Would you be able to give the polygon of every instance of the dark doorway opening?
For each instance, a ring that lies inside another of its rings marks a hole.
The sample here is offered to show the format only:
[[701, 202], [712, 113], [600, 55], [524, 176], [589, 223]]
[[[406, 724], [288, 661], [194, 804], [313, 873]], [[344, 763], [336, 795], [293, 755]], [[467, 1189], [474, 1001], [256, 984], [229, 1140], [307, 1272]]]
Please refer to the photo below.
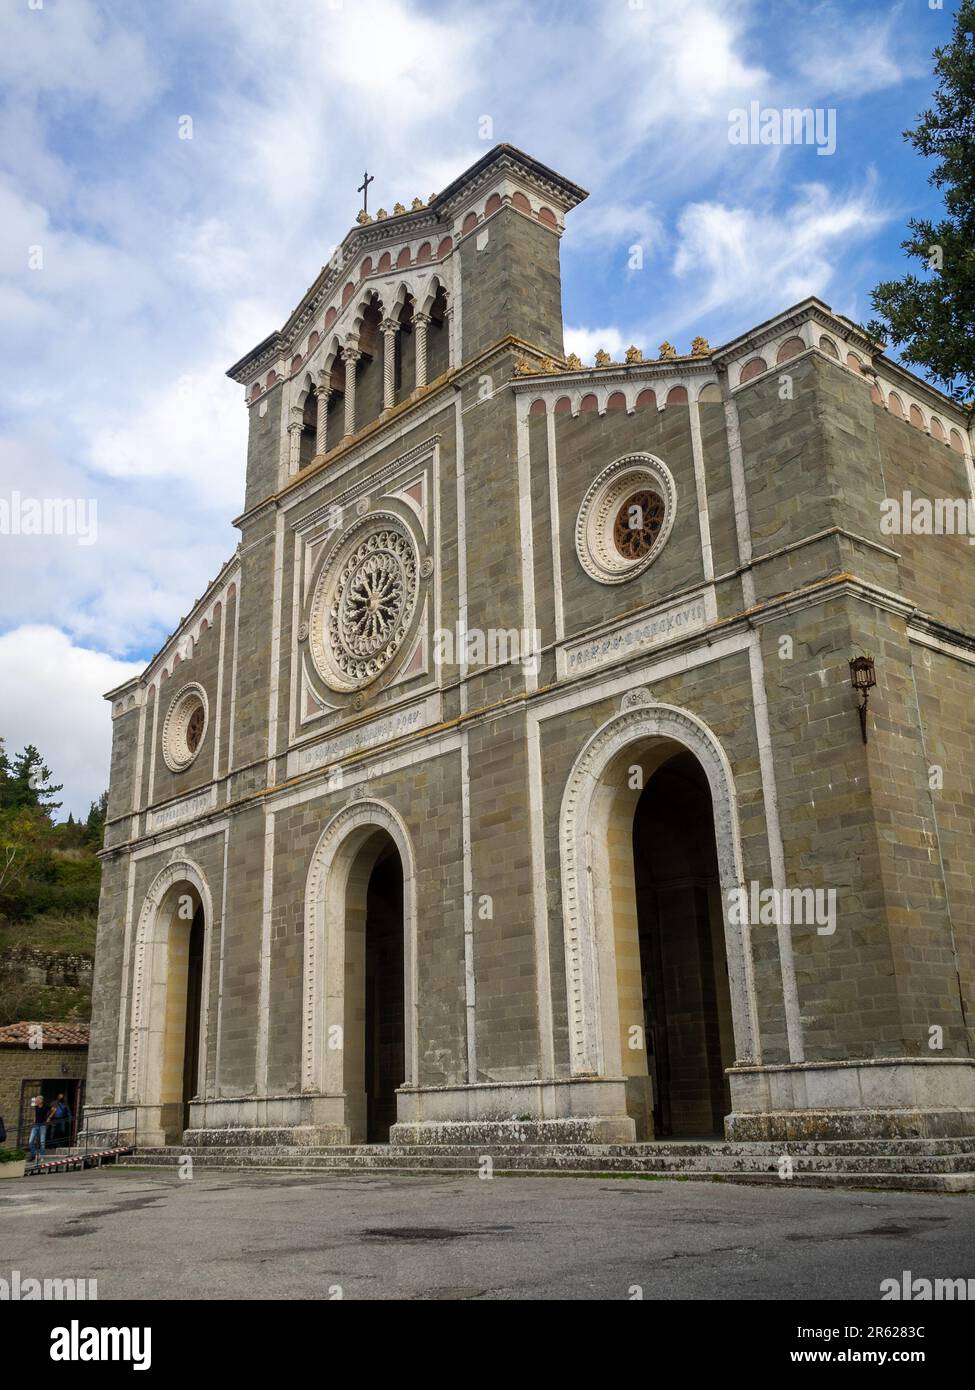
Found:
[[632, 829], [648, 1066], [653, 1085], [655, 1137], [702, 1137], [722, 1134], [724, 1117], [730, 1110], [730, 1093], [724, 1070], [735, 1060], [724, 928], [711, 795], [703, 769], [691, 753], [679, 753], [662, 764], [650, 777], [638, 801]]
[[[72, 1147], [76, 1139], [80, 1115], [84, 1102], [84, 1080], [60, 1077], [23, 1081], [21, 1085], [20, 1107], [17, 1126], [16, 1146], [26, 1148], [34, 1118], [34, 1099], [39, 1095], [43, 1097], [44, 1106], [49, 1108], [55, 1105], [60, 1097], [64, 1097], [70, 1116], [50, 1122], [46, 1137], [46, 1150]], [[14, 1143], [14, 1135], [8, 1135], [8, 1143]]]
[[186, 1005], [182, 1083], [183, 1129], [189, 1128], [189, 1103], [198, 1093], [201, 1027], [203, 967], [204, 947], [204, 911], [201, 905], [195, 911], [191, 925], [188, 951]]
[[381, 854], [374, 867], [368, 883], [366, 908], [365, 1053], [366, 1121], [367, 1143], [388, 1142], [390, 1128], [396, 1119], [396, 1091], [405, 1081], [404, 937], [402, 865], [397, 851], [391, 843]]

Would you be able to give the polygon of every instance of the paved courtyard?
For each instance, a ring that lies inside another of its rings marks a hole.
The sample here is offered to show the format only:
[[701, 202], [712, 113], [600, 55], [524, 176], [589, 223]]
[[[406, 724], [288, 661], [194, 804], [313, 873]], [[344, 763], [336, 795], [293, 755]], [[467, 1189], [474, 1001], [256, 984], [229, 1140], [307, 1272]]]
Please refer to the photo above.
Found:
[[171, 1172], [108, 1169], [4, 1183], [0, 1189], [0, 1276], [18, 1268], [22, 1277], [96, 1278], [101, 1299], [322, 1298], [338, 1285], [346, 1299], [627, 1299], [638, 1285], [647, 1299], [878, 1299], [880, 1281], [909, 1269], [918, 1277], [975, 1276], [975, 1197], [745, 1187], [710, 1183], [549, 1177], [501, 1178], [203, 1172], [186, 1182]]

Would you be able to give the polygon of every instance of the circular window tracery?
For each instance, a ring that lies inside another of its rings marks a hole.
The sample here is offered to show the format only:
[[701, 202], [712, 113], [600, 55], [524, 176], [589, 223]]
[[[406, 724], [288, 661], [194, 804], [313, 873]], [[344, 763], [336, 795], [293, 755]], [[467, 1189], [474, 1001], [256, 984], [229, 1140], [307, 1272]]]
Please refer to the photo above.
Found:
[[614, 544], [624, 559], [639, 560], [649, 553], [657, 539], [665, 517], [665, 506], [662, 498], [656, 493], [647, 489], [641, 489], [630, 496], [623, 504], [618, 513], [614, 527]]
[[194, 761], [204, 742], [208, 724], [208, 702], [206, 692], [202, 686], [195, 682], [182, 686], [171, 702], [163, 725], [162, 750], [165, 763], [173, 773], [183, 771]]
[[588, 490], [579, 511], [576, 527], [576, 548], [580, 563], [591, 577], [603, 583], [619, 583], [636, 576], [653, 563], [669, 536], [676, 510], [676, 488], [670, 471], [662, 461], [649, 454], [631, 454], [616, 460], [599, 474]]
[[393, 514], [373, 514], [354, 526], [338, 546], [323, 569], [315, 589], [309, 623], [309, 641], [312, 658], [320, 676], [333, 690], [348, 691], [370, 684], [387, 669], [407, 637], [417, 607], [420, 565], [415, 543], [404, 522]]

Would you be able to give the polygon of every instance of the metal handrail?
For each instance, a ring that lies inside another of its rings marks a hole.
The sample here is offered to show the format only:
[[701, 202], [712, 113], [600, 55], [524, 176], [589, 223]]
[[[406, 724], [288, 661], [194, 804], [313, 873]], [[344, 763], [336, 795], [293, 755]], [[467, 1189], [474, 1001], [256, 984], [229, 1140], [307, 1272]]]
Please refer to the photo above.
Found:
[[[115, 1147], [119, 1147], [119, 1137], [122, 1127], [122, 1115], [130, 1112], [133, 1118], [131, 1127], [132, 1131], [131, 1148], [137, 1147], [138, 1112], [139, 1106], [130, 1103], [123, 1105], [98, 1107], [101, 1113], [98, 1117], [99, 1132], [102, 1133], [111, 1128], [111, 1122], [103, 1123], [113, 1112], [115, 1119]], [[84, 1126], [83, 1135], [84, 1139], [83, 1152], [86, 1156], [92, 1147], [104, 1148], [104, 1141], [95, 1146], [91, 1141], [91, 1133], [88, 1127], [88, 1116], [83, 1116]], [[78, 1139], [82, 1139], [82, 1132], [79, 1132]]]

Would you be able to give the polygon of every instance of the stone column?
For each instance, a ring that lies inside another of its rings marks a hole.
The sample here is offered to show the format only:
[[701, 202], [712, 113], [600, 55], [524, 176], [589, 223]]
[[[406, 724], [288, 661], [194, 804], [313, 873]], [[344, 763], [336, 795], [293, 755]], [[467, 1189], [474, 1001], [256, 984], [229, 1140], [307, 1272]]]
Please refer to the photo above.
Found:
[[356, 365], [362, 354], [356, 347], [348, 346], [343, 349], [342, 354], [345, 367], [345, 381], [344, 404], [345, 409], [344, 426], [344, 437], [348, 437], [355, 432], [355, 373]]
[[396, 321], [386, 318], [380, 323], [384, 341], [383, 356], [384, 382], [384, 410], [391, 409], [395, 403], [395, 352], [396, 334], [399, 330], [399, 325]]
[[327, 451], [327, 412], [328, 404], [332, 394], [332, 389], [329, 383], [329, 374], [320, 371], [316, 395], [317, 408], [316, 425], [316, 453], [323, 454]]
[[427, 331], [430, 320], [430, 316], [423, 314], [416, 314], [414, 318], [415, 344], [415, 383], [417, 390], [427, 385]]
[[303, 424], [303, 412], [300, 406], [292, 406], [290, 410], [290, 422], [288, 426], [289, 442], [289, 474], [295, 474], [300, 469], [300, 453], [301, 435]]

